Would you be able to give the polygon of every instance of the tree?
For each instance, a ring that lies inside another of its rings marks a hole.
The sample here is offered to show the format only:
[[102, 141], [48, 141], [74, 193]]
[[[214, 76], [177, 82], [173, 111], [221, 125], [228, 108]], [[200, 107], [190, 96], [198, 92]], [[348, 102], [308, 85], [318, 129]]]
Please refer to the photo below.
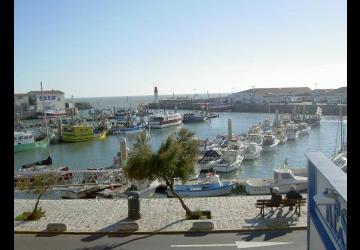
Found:
[[37, 200], [34, 207], [33, 211], [27, 216], [26, 220], [32, 220], [37, 219], [37, 218], [36, 214], [41, 213], [42, 213], [42, 211], [40, 207], [38, 210], [38, 205], [41, 198], [49, 189], [58, 182], [59, 177], [57, 174], [50, 172], [46, 173], [42, 173], [38, 175], [36, 175], [30, 179], [23, 179], [18, 182], [16, 186], [18, 188], [27, 190], [27, 192], [31, 192], [37, 195]]
[[157, 152], [152, 152], [151, 147], [147, 142], [145, 133], [141, 134], [137, 138], [133, 152], [129, 155], [129, 159], [126, 167], [124, 167], [124, 171], [127, 177], [131, 180], [147, 180], [152, 181], [156, 179], [162, 180], [170, 190], [176, 198], [178, 198], [187, 215], [191, 217], [193, 213], [186, 205], [181, 197], [174, 191], [174, 178], [179, 178], [184, 183], [188, 180], [188, 176], [194, 171], [194, 167], [196, 163], [199, 151], [197, 142], [193, 139], [194, 133], [186, 129], [182, 128], [178, 132], [171, 135], [161, 145]]

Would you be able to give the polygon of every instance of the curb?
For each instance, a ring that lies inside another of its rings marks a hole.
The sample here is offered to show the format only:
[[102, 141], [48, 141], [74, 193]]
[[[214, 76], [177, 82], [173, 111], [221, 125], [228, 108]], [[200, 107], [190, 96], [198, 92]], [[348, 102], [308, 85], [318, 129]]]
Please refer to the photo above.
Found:
[[59, 234], [68, 235], [144, 235], [157, 234], [161, 235], [174, 234], [191, 234], [206, 233], [210, 234], [215, 233], [231, 233], [244, 232], [242, 233], [249, 232], [258, 232], [281, 231], [307, 230], [307, 226], [297, 226], [299, 227], [294, 227], [272, 228], [257, 228], [235, 229], [213, 230], [198, 230], [176, 231], [142, 232], [141, 231], [137, 232], [132, 231], [106, 232], [96, 232], [74, 231], [66, 231], [62, 232], [54, 231], [34, 231], [30, 230], [26, 231], [18, 231], [14, 230], [14, 234], [43, 234], [45, 235], [50, 234], [54, 234], [61, 235]]

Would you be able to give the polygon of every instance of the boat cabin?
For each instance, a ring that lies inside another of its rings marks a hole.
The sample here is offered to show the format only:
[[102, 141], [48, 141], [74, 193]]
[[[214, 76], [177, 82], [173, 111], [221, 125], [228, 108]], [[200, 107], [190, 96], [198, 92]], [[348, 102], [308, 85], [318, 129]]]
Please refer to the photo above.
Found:
[[33, 133], [29, 132], [14, 132], [14, 145], [23, 144], [35, 143], [33, 142], [35, 141]]
[[282, 181], [295, 180], [296, 178], [292, 171], [289, 169], [274, 169], [274, 179], [275, 183]]

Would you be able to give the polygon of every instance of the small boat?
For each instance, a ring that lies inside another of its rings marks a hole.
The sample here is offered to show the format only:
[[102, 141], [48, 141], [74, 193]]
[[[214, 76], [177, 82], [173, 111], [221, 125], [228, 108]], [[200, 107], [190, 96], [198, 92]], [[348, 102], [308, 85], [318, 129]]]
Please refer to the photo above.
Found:
[[155, 114], [149, 117], [149, 124], [148, 126], [152, 129], [153, 128], [158, 129], [167, 127], [181, 124], [182, 122], [182, 116], [178, 113], [171, 113], [165, 112], [162, 114]]
[[77, 199], [86, 198], [90, 196], [94, 196], [95, 198], [96, 193], [100, 188], [97, 186], [90, 186], [92, 187], [73, 188], [68, 188], [64, 190], [61, 190], [61, 197], [64, 199]]
[[332, 157], [331, 156], [331, 161], [335, 163], [338, 167], [346, 173], [347, 173], [347, 152], [340, 152]]
[[298, 138], [299, 133], [297, 125], [293, 123], [288, 123], [286, 127], [286, 135], [289, 141], [290, 140], [294, 140]]
[[185, 123], [189, 123], [202, 122], [206, 121], [207, 117], [203, 112], [199, 112], [201, 113], [187, 113], [183, 115], [183, 117], [182, 122]]
[[298, 125], [298, 129], [299, 135], [303, 135], [308, 134], [310, 133], [311, 127], [306, 123], [301, 123]]
[[219, 117], [219, 114], [210, 112], [207, 112], [206, 115], [207, 119], [215, 118]]
[[266, 134], [268, 135], [264, 135], [264, 138], [262, 146], [262, 151], [266, 152], [271, 151], [275, 151], [277, 148], [278, 143], [279, 145], [280, 140], [275, 137], [275, 136], [271, 134]]
[[30, 168], [35, 166], [46, 165], [51, 165], [52, 163], [52, 159], [49, 155], [48, 158], [44, 160], [35, 162], [30, 164], [26, 164], [22, 165], [22, 168], [25, 169]]
[[[231, 182], [221, 182], [219, 175], [213, 173], [207, 174], [207, 180], [202, 183], [196, 184], [175, 185], [174, 190], [179, 196], [184, 197], [198, 197], [219, 196], [226, 195], [230, 194], [234, 184]], [[174, 197], [170, 189], [167, 189], [167, 197]]]
[[246, 143], [243, 152], [244, 160], [253, 160], [258, 158], [259, 157], [262, 150], [262, 147], [260, 146], [256, 143]]
[[222, 151], [222, 157], [220, 161], [219, 162], [215, 162], [212, 167], [212, 170], [216, 172], [231, 172], [239, 168], [244, 158], [239, 152], [238, 150], [226, 149]]
[[124, 124], [119, 126], [117, 126], [113, 127], [110, 131], [111, 134], [132, 134], [142, 132], [147, 129], [147, 125], [146, 123], [142, 124], [134, 124], [130, 125], [127, 123]]
[[257, 195], [270, 194], [270, 187], [278, 187], [280, 193], [286, 193], [290, 190], [290, 186], [295, 185], [297, 191], [303, 191], [307, 189], [308, 181], [307, 177], [295, 175], [291, 169], [287, 168], [283, 168], [279, 169], [274, 169], [274, 175], [273, 179], [254, 179], [245, 181], [245, 190], [248, 194], [253, 195]]
[[311, 115], [305, 118], [304, 121], [309, 125], [312, 127], [319, 126], [320, 124], [322, 112], [322, 110], [318, 105], [315, 115]]
[[43, 138], [43, 139], [39, 141], [35, 141], [34, 133], [32, 132], [26, 132], [23, 131], [19, 132], [14, 132], [14, 153], [22, 151], [30, 150], [38, 148], [43, 148], [48, 146], [47, 138]]

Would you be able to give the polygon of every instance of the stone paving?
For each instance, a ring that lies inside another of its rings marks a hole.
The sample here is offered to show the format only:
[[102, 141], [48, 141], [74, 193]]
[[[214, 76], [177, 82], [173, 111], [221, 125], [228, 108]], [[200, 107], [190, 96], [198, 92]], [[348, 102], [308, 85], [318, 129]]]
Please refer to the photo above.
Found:
[[[122, 222], [127, 221], [128, 212], [127, 199], [55, 200], [41, 200], [39, 204], [46, 212], [46, 216], [37, 221], [31, 221], [23, 222], [15, 221], [15, 217], [25, 211], [31, 211], [35, 203], [35, 200], [30, 200], [14, 199], [14, 232], [20, 232], [29, 231], [38, 232], [45, 231], [48, 223], [63, 223], [67, 225], [67, 232], [114, 232], [117, 225]], [[307, 225], [307, 206], [301, 207], [301, 216], [294, 215], [293, 212], [288, 213], [288, 208], [280, 209], [271, 214], [269, 208], [265, 208], [265, 219], [259, 215], [259, 209], [254, 206], [257, 199], [269, 198], [269, 196], [231, 196], [225, 197], [185, 198], [184, 200], [188, 207], [193, 210], [211, 210], [211, 220], [214, 224], [214, 231], [225, 230], [258, 229], [276, 228], [281, 224], [277, 223], [283, 221], [289, 222], [290, 228], [303, 227]], [[136, 232], [184, 232], [189, 231], [192, 227], [194, 220], [185, 220], [185, 212], [177, 198], [140, 198], [140, 204], [141, 218], [135, 221], [139, 224], [139, 230]]]

